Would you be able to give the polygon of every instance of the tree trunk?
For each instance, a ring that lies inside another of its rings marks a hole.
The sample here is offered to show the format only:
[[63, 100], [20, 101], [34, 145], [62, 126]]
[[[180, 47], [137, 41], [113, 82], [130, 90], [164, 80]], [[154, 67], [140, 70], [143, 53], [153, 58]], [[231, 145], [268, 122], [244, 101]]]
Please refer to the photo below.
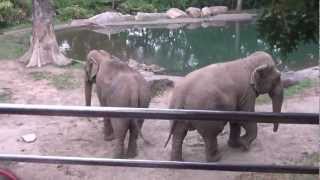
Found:
[[32, 3], [33, 3], [32, 16], [33, 20], [32, 33], [32, 37], [29, 50], [18, 60], [27, 63], [27, 67], [32, 67], [36, 66], [40, 67], [46, 64], [50, 64], [52, 63], [61, 66], [69, 64], [71, 60], [64, 56], [59, 50], [58, 44], [56, 38], [52, 22], [53, 20], [54, 11], [50, 0], [33, 0]]
[[242, 11], [242, 0], [237, 0], [237, 5], [236, 10], [240, 11], [241, 9]]

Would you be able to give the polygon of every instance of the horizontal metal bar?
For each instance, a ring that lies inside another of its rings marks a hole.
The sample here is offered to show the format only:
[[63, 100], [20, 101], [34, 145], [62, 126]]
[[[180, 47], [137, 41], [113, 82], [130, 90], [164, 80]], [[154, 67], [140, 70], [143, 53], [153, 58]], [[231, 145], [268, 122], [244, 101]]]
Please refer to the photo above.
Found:
[[140, 108], [107, 107], [98, 107], [76, 106], [39, 105], [6, 104], [5, 104], [0, 104], [0, 114], [32, 115], [57, 116], [67, 116], [90, 117], [107, 117], [130, 118], [156, 119], [177, 120], [194, 120], [231, 121], [241, 122], [242, 121], [251, 122], [272, 123], [276, 122], [290, 124], [319, 124], [319, 114], [315, 113], [282, 113], [260, 112], [229, 111], [219, 111], [197, 110], [166, 109]]
[[211, 163], [191, 162], [169, 161], [138, 160], [113, 159], [103, 158], [72, 157], [54, 156], [23, 155], [4, 154], [0, 154], [0, 161], [13, 161], [35, 163], [58, 164], [90, 165], [93, 166], [112, 166], [129, 167], [152, 168], [182, 169], [203, 170], [230, 171], [256, 172], [273, 173], [284, 173], [307, 174], [319, 174], [319, 167], [308, 166], [268, 165], [261, 165], [229, 164]]

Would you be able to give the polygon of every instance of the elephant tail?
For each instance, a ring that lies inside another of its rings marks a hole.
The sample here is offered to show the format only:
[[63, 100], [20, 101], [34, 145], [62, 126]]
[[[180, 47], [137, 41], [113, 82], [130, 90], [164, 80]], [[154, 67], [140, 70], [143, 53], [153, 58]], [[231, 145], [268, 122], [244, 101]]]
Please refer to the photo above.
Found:
[[170, 133], [165, 143], [164, 148], [166, 148], [172, 136], [176, 123], [176, 121], [174, 121], [171, 123], [170, 132]]
[[[171, 102], [169, 106], [170, 109], [184, 109], [184, 101], [178, 101], [177, 96], [173, 96]], [[177, 121], [173, 120], [172, 122], [171, 120], [171, 125], [169, 135], [165, 143], [164, 147], [165, 149], [168, 144], [172, 136], [174, 130], [177, 123]], [[180, 102], [181, 103], [176, 103], [176, 102]], [[180, 97], [179, 97], [180, 99], [182, 98]]]

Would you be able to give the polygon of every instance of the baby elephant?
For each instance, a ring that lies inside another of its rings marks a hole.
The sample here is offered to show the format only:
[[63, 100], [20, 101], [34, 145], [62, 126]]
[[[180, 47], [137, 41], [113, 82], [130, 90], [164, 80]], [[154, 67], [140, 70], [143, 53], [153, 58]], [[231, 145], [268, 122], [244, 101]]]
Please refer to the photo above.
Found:
[[[190, 73], [174, 88], [169, 108], [176, 109], [220, 110], [225, 111], [254, 111], [256, 97], [267, 92], [272, 100], [273, 112], [280, 112], [283, 100], [283, 90], [280, 73], [277, 69], [271, 56], [264, 52], [257, 52], [245, 58], [229, 62], [210, 65]], [[169, 141], [171, 134], [173, 135], [171, 156], [171, 160], [182, 160], [182, 144], [188, 130], [197, 130], [204, 140], [205, 144], [206, 156], [207, 161], [216, 161], [220, 159], [220, 154], [218, 150], [217, 136], [223, 129], [227, 122], [217, 121], [195, 121], [174, 121], [171, 128], [170, 135], [167, 142]], [[245, 150], [248, 150], [252, 142], [257, 136], [257, 123], [239, 122], [230, 122], [230, 135], [228, 143], [230, 147], [241, 147]], [[242, 136], [240, 136], [241, 132], [241, 126], [247, 132]], [[274, 124], [274, 131], [278, 130], [278, 124]]]
[[[149, 84], [140, 73], [132, 69], [125, 63], [111, 56], [108, 52], [101, 50], [91, 50], [87, 56], [87, 59], [85, 67], [85, 98], [87, 107], [91, 105], [92, 84], [96, 82], [96, 90], [101, 106], [123, 107], [146, 108], [149, 106], [150, 98], [150, 89]], [[126, 157], [124, 151], [124, 142], [128, 129], [130, 132], [127, 154], [127, 157], [131, 158], [137, 156], [137, 138], [140, 133], [141, 136], [141, 130], [144, 119], [139, 119], [131, 120], [128, 118], [104, 118], [104, 126], [105, 140], [109, 140], [116, 139], [116, 145], [113, 150], [113, 158], [122, 158]]]

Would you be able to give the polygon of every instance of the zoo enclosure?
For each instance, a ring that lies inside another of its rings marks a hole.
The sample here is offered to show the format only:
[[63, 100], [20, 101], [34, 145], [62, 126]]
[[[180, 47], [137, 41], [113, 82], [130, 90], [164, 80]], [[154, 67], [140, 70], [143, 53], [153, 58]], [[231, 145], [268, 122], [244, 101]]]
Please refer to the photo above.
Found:
[[[187, 110], [169, 109], [130, 108], [110, 107], [96, 107], [74, 106], [37, 105], [0, 104], [0, 114], [31, 115], [54, 116], [66, 116], [89, 117], [114, 117], [139, 118], [165, 120], [195, 120], [225, 121], [248, 122], [271, 123], [277, 122], [283, 124], [306, 124], [319, 125], [319, 114], [315, 113], [280, 113], [258, 112], [228, 111]], [[200, 170], [234, 171], [255, 172], [282, 173], [311, 174], [319, 174], [319, 167], [311, 166], [276, 165], [248, 164], [250, 165], [240, 164], [210, 163], [188, 162], [166, 161], [140, 160], [129, 160], [119, 159], [74, 157], [52, 156], [26, 155], [9, 154], [0, 154], [0, 161], [11, 161], [35, 163], [60, 164], [94, 165], [97, 166], [121, 166], [130, 167], [153, 168], [187, 169]]]

